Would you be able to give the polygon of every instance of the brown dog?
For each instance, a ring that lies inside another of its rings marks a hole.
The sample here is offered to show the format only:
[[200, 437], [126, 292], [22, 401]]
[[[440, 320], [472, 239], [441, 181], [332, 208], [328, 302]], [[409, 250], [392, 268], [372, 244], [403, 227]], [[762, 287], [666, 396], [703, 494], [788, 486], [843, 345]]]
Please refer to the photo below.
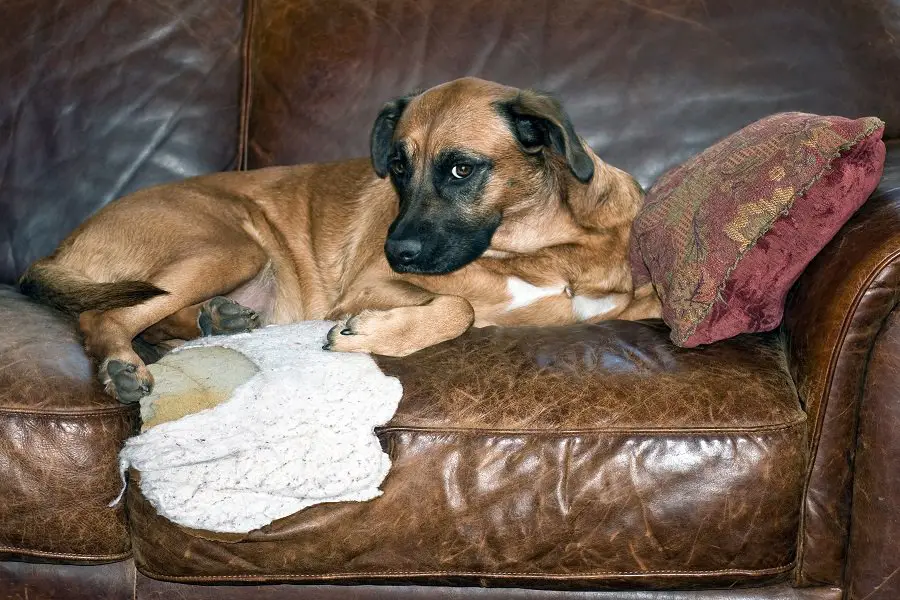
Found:
[[630, 227], [643, 199], [640, 186], [626, 173], [600, 161], [577, 136], [560, 105], [550, 97], [468, 77], [390, 102], [380, 113], [371, 132], [371, 167], [366, 160], [216, 174], [143, 190], [106, 206], [67, 238], [53, 255], [32, 265], [19, 283], [25, 293], [78, 315], [87, 350], [98, 360], [100, 379], [118, 400], [131, 403], [149, 392], [153, 379], [131, 344], [137, 335], [152, 343], [248, 330], [261, 325], [319, 318], [341, 321], [328, 335], [326, 349], [402, 356], [460, 335], [471, 326], [563, 324], [616, 318], [635, 319], [659, 316], [659, 301], [650, 286], [634, 291], [627, 259]]

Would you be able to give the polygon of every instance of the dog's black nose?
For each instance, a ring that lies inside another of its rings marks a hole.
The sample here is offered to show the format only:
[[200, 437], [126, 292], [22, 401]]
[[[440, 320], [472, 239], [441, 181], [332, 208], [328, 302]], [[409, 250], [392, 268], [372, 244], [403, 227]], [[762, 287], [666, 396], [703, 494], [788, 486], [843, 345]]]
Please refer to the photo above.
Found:
[[386, 243], [386, 251], [390, 257], [400, 264], [407, 265], [413, 262], [420, 253], [422, 249], [422, 245], [420, 241], [413, 239], [404, 239], [398, 240], [388, 239]]

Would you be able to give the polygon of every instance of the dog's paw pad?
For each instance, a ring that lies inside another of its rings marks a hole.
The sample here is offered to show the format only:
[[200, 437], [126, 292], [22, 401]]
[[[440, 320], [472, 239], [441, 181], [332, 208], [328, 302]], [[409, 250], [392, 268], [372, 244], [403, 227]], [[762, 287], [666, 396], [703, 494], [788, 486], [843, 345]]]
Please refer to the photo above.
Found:
[[252, 331], [260, 326], [260, 319], [258, 313], [226, 297], [217, 296], [203, 304], [198, 319], [198, 325], [203, 336], [232, 334]]
[[105, 380], [107, 392], [116, 398], [122, 403], [127, 404], [138, 402], [143, 397], [149, 394], [152, 389], [152, 380], [149, 373], [145, 373], [146, 369], [142, 369], [133, 363], [112, 359], [107, 362], [105, 368], [106, 376], [101, 378]]

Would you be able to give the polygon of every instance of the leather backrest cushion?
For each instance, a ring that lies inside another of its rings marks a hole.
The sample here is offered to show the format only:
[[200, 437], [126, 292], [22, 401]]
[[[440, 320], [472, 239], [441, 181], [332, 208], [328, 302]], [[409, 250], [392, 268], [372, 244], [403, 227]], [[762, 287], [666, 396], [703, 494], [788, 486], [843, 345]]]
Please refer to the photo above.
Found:
[[0, 39], [4, 40], [0, 66], [0, 283], [11, 283], [31, 261], [53, 251], [58, 242], [88, 216], [111, 200], [145, 186], [196, 174], [230, 168], [236, 160], [241, 86], [241, 35], [243, 28], [243, 0], [143, 0], [61, 0], [54, 2], [0, 2]]
[[851, 117], [875, 115], [887, 121], [887, 140], [900, 133], [900, 5], [900, 0], [715, 0], [644, 0], [635, 3], [618, 0], [395, 0], [387, 3], [350, 0], [255, 0], [252, 48], [252, 99], [248, 164], [252, 166], [330, 160], [367, 155], [369, 129], [382, 103], [414, 89], [470, 74], [521, 87], [535, 87], [554, 92], [563, 100], [578, 131], [604, 159], [633, 173], [645, 187], [666, 170], [754, 120], [775, 112], [794, 110]]

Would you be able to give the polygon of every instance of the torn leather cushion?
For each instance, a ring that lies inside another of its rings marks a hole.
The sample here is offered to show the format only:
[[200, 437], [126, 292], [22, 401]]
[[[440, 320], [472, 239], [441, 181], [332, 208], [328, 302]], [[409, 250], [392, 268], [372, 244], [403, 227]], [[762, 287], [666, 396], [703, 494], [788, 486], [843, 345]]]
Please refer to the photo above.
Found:
[[134, 484], [128, 493], [136, 565], [148, 576], [175, 581], [369, 582], [460, 583], [606, 588], [665, 588], [752, 585], [784, 578], [793, 565], [803, 476], [807, 458], [806, 425], [777, 335], [742, 336], [701, 350], [675, 348], [668, 340], [668, 329], [658, 321], [616, 322], [573, 327], [474, 330], [462, 337], [402, 359], [377, 359], [384, 372], [401, 378], [405, 394], [398, 413], [379, 435], [394, 461], [380, 497], [369, 502], [325, 504], [309, 508], [244, 536], [222, 536], [181, 528], [155, 514]]

